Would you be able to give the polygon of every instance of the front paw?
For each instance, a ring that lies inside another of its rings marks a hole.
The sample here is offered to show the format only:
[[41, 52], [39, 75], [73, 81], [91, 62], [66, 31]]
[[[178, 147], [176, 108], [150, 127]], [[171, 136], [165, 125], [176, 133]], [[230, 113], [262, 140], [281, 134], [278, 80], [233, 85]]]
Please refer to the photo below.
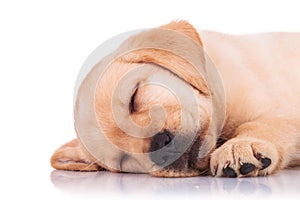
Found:
[[249, 137], [243, 138], [235, 138], [228, 141], [215, 151], [211, 155], [210, 165], [211, 171], [214, 176], [235, 177], [255, 176], [262, 175], [267, 175], [273, 173], [278, 169], [278, 165], [279, 159], [278, 152], [275, 146], [271, 143], [267, 141]]

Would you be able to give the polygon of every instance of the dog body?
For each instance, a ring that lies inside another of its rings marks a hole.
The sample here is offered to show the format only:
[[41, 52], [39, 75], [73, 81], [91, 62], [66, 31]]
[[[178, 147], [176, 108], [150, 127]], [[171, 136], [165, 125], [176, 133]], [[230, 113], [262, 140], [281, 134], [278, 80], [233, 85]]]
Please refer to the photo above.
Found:
[[[225, 35], [213, 32], [202, 32], [201, 35], [206, 51], [211, 58], [220, 72], [223, 80], [226, 93], [227, 111], [227, 119], [221, 135], [225, 140], [232, 139], [218, 149], [212, 154], [211, 166], [214, 170], [220, 162], [225, 163], [229, 161], [237, 164], [238, 162], [247, 163], [257, 163], [256, 159], [252, 151], [263, 151], [269, 154], [264, 156], [271, 158], [272, 163], [278, 163], [269, 171], [259, 173], [269, 173], [275, 171], [279, 168], [299, 164], [300, 158], [300, 108], [299, 104], [300, 86], [300, 82], [299, 78], [300, 72], [300, 33], [267, 33], [254, 35], [236, 36]], [[223, 172], [217, 169], [214, 173], [219, 175]]]
[[[83, 112], [88, 109], [85, 105], [90, 105], [85, 98], [90, 87], [93, 86], [96, 93], [94, 101], [96, 117], [100, 127], [106, 132], [106, 137], [118, 147], [128, 152], [143, 153], [156, 150], [169, 142], [175, 136], [179, 135], [187, 139], [192, 132], [196, 132], [196, 139], [186, 153], [173, 163], [158, 170], [152, 170], [150, 174], [157, 176], [177, 177], [198, 175], [210, 169], [211, 175], [236, 177], [264, 175], [274, 173], [279, 169], [291, 166], [300, 165], [300, 78], [300, 33], [268, 33], [252, 35], [233, 36], [209, 31], [196, 31], [188, 22], [178, 21], [161, 27], [161, 29], [175, 31], [193, 40], [197, 45], [202, 47], [205, 53], [200, 50], [194, 51], [195, 47], [187, 41], [183, 43], [178, 36], [170, 37], [160, 32], [150, 31], [135, 36], [127, 41], [121, 48], [132, 46], [138, 47], [157, 38], [158, 43], [184, 55], [190, 56], [192, 60], [201, 61], [203, 65], [208, 65], [205, 59], [210, 58], [219, 73], [222, 80], [225, 93], [226, 115], [222, 124], [211, 122], [214, 104], [209, 96], [209, 87], [202, 78], [195, 75], [189, 63], [165, 51], [149, 49], [130, 53], [120, 57], [103, 73], [101, 81], [96, 82], [97, 66], [87, 76], [80, 87], [75, 108], [75, 124], [77, 132], [81, 131], [78, 124], [85, 122], [84, 129], [94, 131], [93, 127], [97, 123], [90, 120], [91, 116]], [[72, 170], [97, 170], [104, 168], [113, 171], [144, 172], [146, 168], [156, 166], [162, 159], [158, 156], [147, 156], [140, 158], [127, 155], [125, 160], [124, 154], [102, 143], [102, 152], [110, 164], [98, 162], [88, 149], [77, 140], [73, 140], [56, 151], [51, 160], [52, 166], [57, 169]], [[197, 103], [191, 105], [191, 111], [187, 108], [183, 112], [175, 96], [162, 86], [148, 84], [158, 80], [162, 81], [179, 93], [186, 102], [190, 102], [190, 96], [184, 92], [191, 90], [197, 99]], [[153, 111], [150, 120], [149, 115], [151, 108], [157, 104], [165, 109], [166, 120], [162, 123], [154, 117], [160, 113]], [[111, 102], [126, 113], [119, 124], [115, 122]], [[150, 124], [149, 129], [138, 131], [128, 126], [125, 122], [127, 117], [131, 118], [135, 123], [143, 127]], [[117, 84], [124, 78], [127, 87], [123, 89], [116, 101], [113, 92]], [[126, 75], [132, 70], [137, 70], [142, 64], [142, 70], [137, 77], [130, 77], [126, 79]], [[129, 132], [136, 132], [142, 139], [123, 134], [125, 129]], [[185, 122], [179, 121], [187, 113]], [[199, 114], [192, 111], [199, 109]], [[159, 133], [153, 136], [156, 129]], [[167, 37], [163, 41], [158, 38]], [[196, 115], [201, 115], [200, 121]], [[103, 61], [97, 65], [103, 65]], [[209, 122], [214, 125], [208, 126]]]

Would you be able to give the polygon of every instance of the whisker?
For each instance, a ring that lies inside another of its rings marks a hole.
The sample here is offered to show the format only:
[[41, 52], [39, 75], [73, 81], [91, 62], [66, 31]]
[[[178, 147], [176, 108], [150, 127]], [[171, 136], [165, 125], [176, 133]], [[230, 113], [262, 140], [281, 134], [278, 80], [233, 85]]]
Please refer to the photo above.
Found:
[[96, 161], [89, 163], [86, 167], [80, 170], [81, 171], [91, 171], [86, 169], [90, 168], [89, 167], [97, 163], [96, 162]]
[[206, 170], [201, 171], [199, 175], [208, 175], [209, 169], [204, 169]]

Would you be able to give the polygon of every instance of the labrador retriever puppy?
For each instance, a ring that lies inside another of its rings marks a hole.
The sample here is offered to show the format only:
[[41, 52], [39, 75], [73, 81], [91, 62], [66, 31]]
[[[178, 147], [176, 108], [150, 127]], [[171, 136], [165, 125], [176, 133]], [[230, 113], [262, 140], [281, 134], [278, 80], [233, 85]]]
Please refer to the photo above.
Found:
[[209, 31], [198, 31], [186, 21], [175, 21], [166, 25], [139, 33], [129, 38], [113, 53], [102, 60], [87, 74], [78, 91], [74, 108], [75, 128], [78, 138], [67, 143], [54, 152], [50, 162], [54, 168], [62, 170], [94, 171], [104, 169], [114, 172], [148, 173], [154, 176], [169, 177], [184, 177], [210, 174], [215, 176], [234, 177], [256, 176], [272, 174], [283, 168], [300, 165], [300, 33], [268, 33], [249, 35], [230, 35]]

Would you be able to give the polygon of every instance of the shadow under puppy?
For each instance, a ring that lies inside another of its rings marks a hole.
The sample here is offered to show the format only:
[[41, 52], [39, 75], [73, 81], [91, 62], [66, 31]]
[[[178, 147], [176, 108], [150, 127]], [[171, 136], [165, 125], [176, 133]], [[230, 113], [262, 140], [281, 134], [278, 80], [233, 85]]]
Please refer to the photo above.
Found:
[[[99, 62], [89, 73], [82, 82], [78, 92], [74, 109], [75, 129], [79, 138], [67, 143], [54, 152], [50, 162], [54, 168], [64, 170], [94, 171], [104, 169], [114, 172], [148, 173], [154, 176], [173, 177], [183, 177], [210, 174], [218, 176], [235, 177], [254, 176], [271, 174], [284, 167], [300, 165], [300, 33], [268, 33], [236, 36], [207, 31], [198, 31], [186, 21], [177, 21], [160, 27], [142, 32], [126, 40], [116, 51]], [[221, 82], [204, 78], [206, 73], [210, 77], [215, 67]]]

